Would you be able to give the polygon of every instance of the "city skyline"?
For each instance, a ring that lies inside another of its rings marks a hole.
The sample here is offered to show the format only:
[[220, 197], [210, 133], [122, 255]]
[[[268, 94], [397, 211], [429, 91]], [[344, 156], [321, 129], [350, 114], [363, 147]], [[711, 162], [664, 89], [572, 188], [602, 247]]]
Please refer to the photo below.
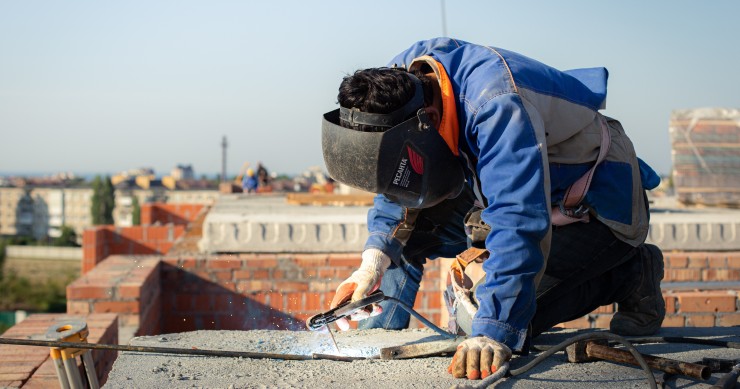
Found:
[[192, 164], [197, 176], [221, 174], [221, 137], [228, 137], [227, 175], [236, 176], [246, 161], [253, 166], [262, 161], [272, 173], [296, 175], [314, 166], [323, 167], [320, 142], [320, 117], [336, 107], [336, 91], [342, 77], [360, 68], [385, 65], [390, 58], [418, 40], [447, 35], [462, 40], [516, 51], [560, 69], [605, 66], [610, 73], [606, 115], [621, 120], [640, 157], [662, 174], [670, 173], [671, 161], [668, 124], [672, 110], [706, 107], [738, 108], [740, 53], [733, 49], [740, 30], [734, 18], [740, 10], [740, 3], [724, 0], [703, 3], [684, 1], [597, 3], [581, 1], [515, 3], [480, 1], [441, 2], [383, 0], [371, 3], [328, 1], [314, 3], [295, 1], [253, 3], [224, 1], [98, 2], [0, 2], [0, 135], [0, 173], [48, 174], [69, 171], [79, 175], [112, 174], [133, 168], [150, 167], [163, 176], [178, 164]]

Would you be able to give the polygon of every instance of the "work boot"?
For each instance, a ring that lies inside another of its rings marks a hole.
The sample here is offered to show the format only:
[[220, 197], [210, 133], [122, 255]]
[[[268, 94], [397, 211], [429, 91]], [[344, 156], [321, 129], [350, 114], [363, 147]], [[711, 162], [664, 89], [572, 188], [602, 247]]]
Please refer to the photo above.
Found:
[[650, 244], [643, 244], [638, 247], [641, 264], [641, 270], [640, 281], [635, 289], [625, 300], [618, 302], [618, 308], [610, 323], [610, 331], [616, 334], [628, 336], [642, 336], [654, 334], [660, 329], [665, 316], [665, 304], [660, 287], [660, 283], [663, 278], [664, 266], [662, 253], [658, 247]]

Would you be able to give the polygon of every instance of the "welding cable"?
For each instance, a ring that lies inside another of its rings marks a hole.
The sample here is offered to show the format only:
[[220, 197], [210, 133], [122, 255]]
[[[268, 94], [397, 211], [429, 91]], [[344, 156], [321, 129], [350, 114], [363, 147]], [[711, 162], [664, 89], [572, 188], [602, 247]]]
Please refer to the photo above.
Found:
[[398, 305], [425, 325], [447, 339], [452, 339], [457, 338], [457, 335], [451, 333], [440, 328], [425, 318], [415, 311], [410, 307], [401, 301], [395, 298], [385, 295], [384, 299], [392, 302]]
[[540, 363], [546, 358], [550, 356], [556, 352], [564, 350], [568, 346], [576, 342], [601, 339], [605, 339], [615, 341], [626, 347], [635, 358], [637, 362], [645, 372], [651, 388], [657, 389], [657, 384], [652, 371], [643, 357], [638, 351], [627, 339], [615, 334], [607, 332], [602, 332], [598, 333], [593, 333], [577, 335], [566, 340], [551, 348], [539, 355], [533, 360], [521, 368], [510, 370], [511, 376], [521, 375]]
[[[564, 350], [568, 346], [579, 341], [590, 340], [605, 339], [615, 341], [625, 346], [635, 358], [639, 365], [645, 372], [651, 388], [657, 389], [657, 384], [650, 368], [644, 358], [632, 344], [625, 338], [615, 334], [606, 332], [577, 335], [570, 338], [551, 348], [539, 355], [531, 362], [520, 368], [509, 371], [511, 376], [515, 376], [524, 373], [540, 363], [545, 359], [556, 352]], [[456, 338], [457, 336], [441, 329], [423, 317], [406, 304], [395, 298], [389, 296], [385, 296], [384, 300], [389, 300], [397, 304], [428, 327], [444, 337], [448, 339]], [[485, 388], [504, 376], [509, 367], [506, 363], [506, 369], [500, 369], [494, 374], [475, 384], [474, 388]], [[464, 386], [466, 389], [470, 386]]]

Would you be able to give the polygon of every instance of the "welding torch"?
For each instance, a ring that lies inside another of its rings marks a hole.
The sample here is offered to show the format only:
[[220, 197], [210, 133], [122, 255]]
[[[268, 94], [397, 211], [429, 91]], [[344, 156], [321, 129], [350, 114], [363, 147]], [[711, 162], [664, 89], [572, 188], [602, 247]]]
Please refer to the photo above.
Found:
[[406, 304], [395, 298], [385, 295], [381, 290], [377, 290], [367, 296], [353, 302], [349, 300], [328, 311], [315, 315], [307, 319], [306, 324], [308, 328], [315, 331], [326, 328], [331, 336], [335, 346], [338, 350], [333, 334], [329, 326], [329, 324], [343, 318], [349, 317], [361, 310], [373, 304], [377, 304], [383, 301], [391, 301], [399, 306], [425, 325], [447, 339], [451, 339], [456, 338], [456, 335], [448, 332], [440, 328], [425, 318]]

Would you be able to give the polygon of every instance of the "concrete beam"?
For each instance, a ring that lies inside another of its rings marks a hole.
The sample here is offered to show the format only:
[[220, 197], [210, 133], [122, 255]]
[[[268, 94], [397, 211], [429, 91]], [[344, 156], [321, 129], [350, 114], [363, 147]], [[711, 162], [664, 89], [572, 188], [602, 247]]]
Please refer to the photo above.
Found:
[[283, 196], [226, 195], [221, 197], [211, 210], [203, 223], [203, 237], [199, 243], [200, 251], [206, 253], [221, 253], [238, 252], [261, 253], [319, 252], [326, 253], [361, 251], [368, 234], [367, 230], [366, 217], [369, 206], [302, 206], [288, 204]]
[[[290, 253], [294, 252], [311, 253], [317, 252], [326, 253], [357, 252], [361, 251], [367, 238], [367, 212], [370, 206], [318, 206], [289, 204], [283, 195], [262, 195], [231, 194], [222, 195], [210, 211], [203, 224], [203, 236], [198, 246], [201, 253]], [[651, 223], [647, 241], [656, 244], [663, 250], [702, 251], [740, 251], [740, 210], [720, 208], [685, 208], [670, 199], [656, 199], [651, 209]]]
[[694, 208], [682, 207], [673, 202], [665, 201], [652, 208], [650, 227], [647, 241], [655, 244], [663, 250], [702, 251], [735, 251], [740, 250], [740, 210], [723, 208]]

